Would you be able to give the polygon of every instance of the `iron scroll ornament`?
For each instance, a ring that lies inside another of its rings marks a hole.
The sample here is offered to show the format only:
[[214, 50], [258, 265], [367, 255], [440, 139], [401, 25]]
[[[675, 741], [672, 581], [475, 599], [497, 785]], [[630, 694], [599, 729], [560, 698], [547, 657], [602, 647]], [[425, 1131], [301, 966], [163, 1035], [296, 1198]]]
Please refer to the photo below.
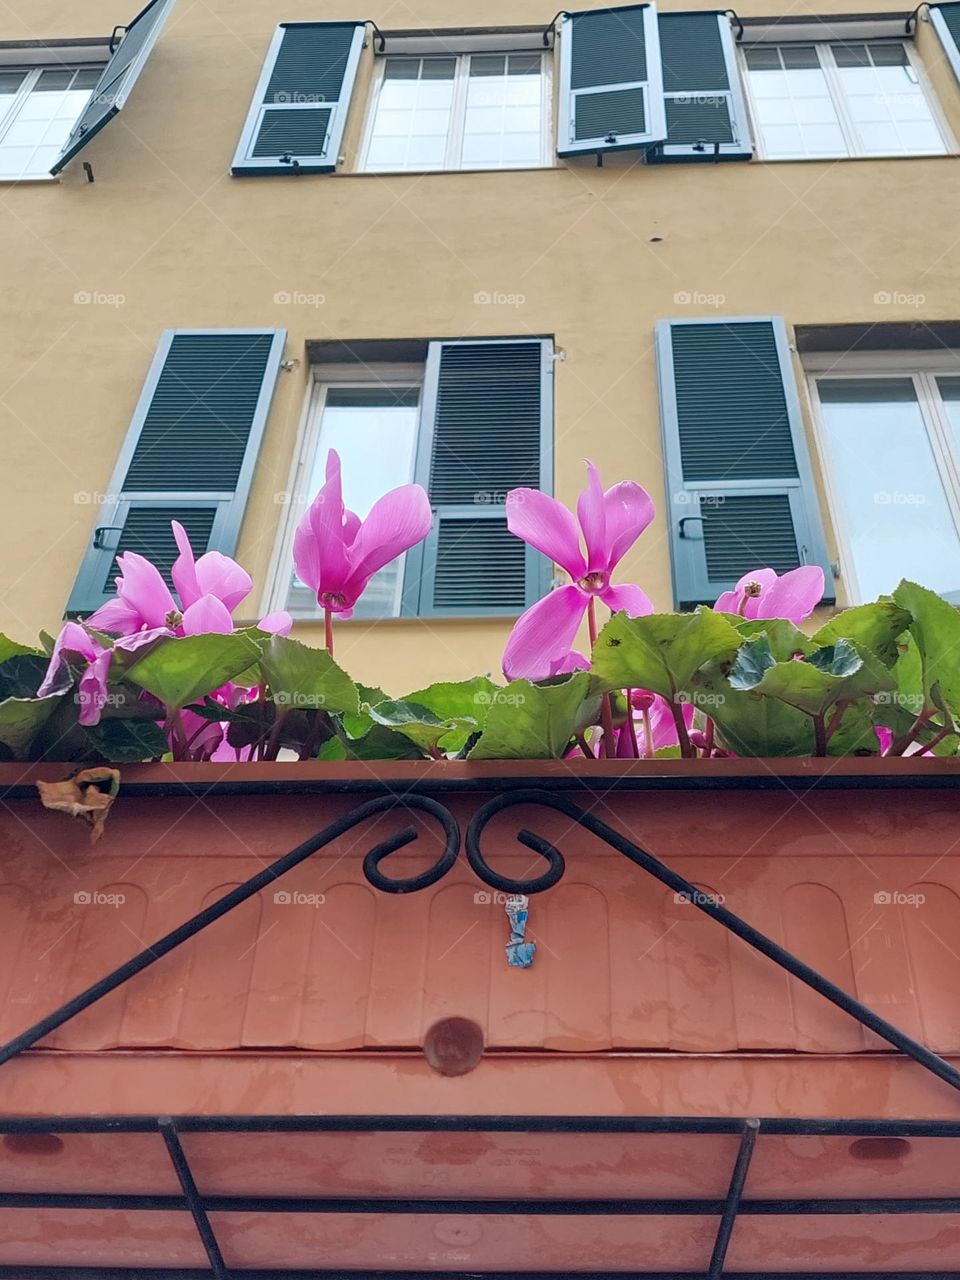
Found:
[[433, 865], [417, 875], [404, 878], [387, 877], [378, 869], [385, 858], [418, 839], [418, 830], [409, 824], [377, 844], [364, 858], [364, 874], [374, 887], [395, 894], [413, 892], [430, 886], [446, 875], [459, 857], [460, 829], [452, 813], [442, 804], [422, 795], [389, 793], [370, 800], [350, 810], [280, 858], [153, 943], [0, 1048], [0, 1066], [23, 1052], [170, 952], [179, 947], [251, 897], [276, 883], [284, 874], [339, 837], [379, 814], [416, 811], [436, 820], [444, 834], [444, 849]]
[[556, 885], [565, 872], [565, 861], [561, 852], [550, 841], [523, 827], [517, 834], [517, 841], [547, 861], [547, 869], [538, 876], [520, 880], [502, 875], [489, 866], [481, 847], [482, 834], [490, 821], [502, 811], [516, 805], [545, 807], [566, 815], [576, 827], [587, 830], [698, 909], [906, 1055], [960, 1092], [960, 1072], [950, 1063], [874, 1011], [748, 923], [618, 831], [562, 795], [534, 788], [501, 793], [479, 808], [468, 825], [465, 839], [467, 858], [474, 872], [488, 885], [503, 892], [532, 895]]

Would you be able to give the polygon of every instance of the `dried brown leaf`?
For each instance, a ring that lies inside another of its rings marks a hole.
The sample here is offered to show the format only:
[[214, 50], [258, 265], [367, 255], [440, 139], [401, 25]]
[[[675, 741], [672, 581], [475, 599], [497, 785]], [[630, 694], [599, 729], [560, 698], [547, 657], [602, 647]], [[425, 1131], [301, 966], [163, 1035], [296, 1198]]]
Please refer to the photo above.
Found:
[[106, 819], [120, 786], [120, 771], [106, 767], [95, 767], [81, 770], [61, 781], [51, 783], [40, 781], [36, 784], [43, 807], [65, 813], [90, 825], [90, 843], [95, 844], [102, 836]]

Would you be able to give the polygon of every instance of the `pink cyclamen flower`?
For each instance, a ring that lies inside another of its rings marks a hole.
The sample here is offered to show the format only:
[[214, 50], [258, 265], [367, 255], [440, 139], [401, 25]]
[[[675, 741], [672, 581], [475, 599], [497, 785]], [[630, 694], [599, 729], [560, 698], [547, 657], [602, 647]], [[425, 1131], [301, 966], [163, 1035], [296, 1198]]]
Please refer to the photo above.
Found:
[[[116, 579], [116, 596], [97, 609], [86, 621], [90, 628], [123, 636], [150, 630], [157, 634], [190, 635], [209, 633], [229, 634], [234, 630], [231, 613], [247, 596], [252, 588], [252, 579], [237, 562], [217, 551], [209, 551], [196, 560], [188, 536], [182, 525], [173, 520], [172, 529], [180, 553], [171, 570], [171, 575], [180, 599], [179, 605], [156, 566], [140, 554], [128, 551], [117, 557], [121, 572]], [[292, 628], [290, 614], [282, 612], [261, 619], [261, 629], [286, 634]]]
[[616, 484], [604, 493], [597, 468], [587, 461], [588, 483], [577, 502], [577, 520], [560, 502], [538, 490], [518, 487], [507, 494], [507, 519], [509, 530], [559, 565], [570, 575], [572, 582], [557, 589], [529, 608], [516, 622], [504, 652], [503, 669], [507, 678], [543, 679], [564, 670], [577, 631], [592, 600], [596, 597], [613, 612], [625, 611], [632, 617], [653, 612], [652, 602], [637, 585], [610, 583], [615, 567], [655, 516], [653, 500], [640, 485], [627, 481]]
[[295, 566], [299, 579], [316, 592], [318, 603], [324, 610], [348, 619], [357, 601], [376, 572], [426, 537], [432, 525], [432, 514], [426, 491], [418, 483], [400, 486], [378, 499], [364, 520], [343, 506], [340, 457], [332, 448], [327, 455], [325, 482], [296, 530], [294, 545]]
[[740, 615], [748, 619], [786, 619], [798, 625], [810, 616], [824, 594], [825, 580], [822, 568], [813, 565], [799, 567], [780, 576], [771, 568], [758, 569], [745, 574], [738, 582], [734, 590], [722, 593], [714, 605], [715, 610]]
[[55, 643], [47, 670], [37, 693], [38, 698], [64, 692], [70, 687], [73, 678], [69, 669], [67, 655], [80, 660], [88, 664], [79, 679], [77, 697], [79, 708], [78, 721], [80, 725], [91, 726], [99, 723], [108, 693], [108, 677], [113, 648], [118, 648], [132, 651], [149, 643], [164, 631], [150, 630], [117, 640], [112, 647], [105, 647], [79, 623], [69, 621], [63, 627]]

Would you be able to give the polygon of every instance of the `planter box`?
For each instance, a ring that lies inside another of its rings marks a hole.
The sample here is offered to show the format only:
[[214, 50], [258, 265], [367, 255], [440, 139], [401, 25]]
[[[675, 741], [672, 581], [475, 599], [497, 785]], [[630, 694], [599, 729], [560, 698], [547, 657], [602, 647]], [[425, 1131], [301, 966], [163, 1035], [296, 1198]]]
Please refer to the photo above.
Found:
[[[126, 1195], [181, 1196], [156, 1118], [181, 1116], [182, 1142], [231, 1267], [341, 1267], [618, 1270], [704, 1271], [746, 1116], [762, 1119], [747, 1199], [955, 1195], [960, 1181], [960, 1095], [561, 812], [525, 802], [493, 818], [480, 844], [498, 874], [528, 880], [546, 865], [515, 837], [526, 826], [563, 851], [567, 872], [556, 886], [531, 897], [528, 936], [538, 947], [530, 969], [508, 967], [505, 896], [480, 881], [462, 857], [446, 876], [416, 894], [383, 894], [363, 877], [363, 855], [409, 820], [391, 811], [358, 825], [0, 1069], [0, 1266], [51, 1265], [203, 1268], [208, 1263], [183, 1202], [141, 1210]], [[128, 767], [102, 842], [91, 850], [82, 826], [40, 808], [32, 782], [66, 775], [55, 766], [1, 766], [3, 865], [0, 892], [0, 1040], [6, 1041], [375, 793], [420, 794], [439, 800], [465, 828], [481, 803], [511, 789], [537, 787], [568, 796], [925, 1046], [960, 1066], [960, 871], [956, 761], [780, 761], [327, 765], [184, 765]], [[960, 1226], [950, 1208], [917, 1216], [871, 1217], [743, 1210], [730, 1247], [730, 1271], [871, 1270], [960, 1269]], [[678, 1223], [676, 1209], [539, 1215], [515, 1206], [505, 1216], [470, 1210], [259, 1212], [241, 1197], [262, 1196], [679, 1198], [703, 1202]], [[452, 1016], [480, 1026], [486, 1051], [476, 1068], [452, 1079], [435, 1073], [421, 1050], [429, 1027]], [[381, 864], [390, 877], [417, 875], [442, 855], [442, 832], [429, 815], [413, 815], [420, 839]], [[114, 1196], [96, 1210], [46, 1203], [49, 1191]], [[611, 1132], [577, 1133], [573, 1117], [594, 1117]]]

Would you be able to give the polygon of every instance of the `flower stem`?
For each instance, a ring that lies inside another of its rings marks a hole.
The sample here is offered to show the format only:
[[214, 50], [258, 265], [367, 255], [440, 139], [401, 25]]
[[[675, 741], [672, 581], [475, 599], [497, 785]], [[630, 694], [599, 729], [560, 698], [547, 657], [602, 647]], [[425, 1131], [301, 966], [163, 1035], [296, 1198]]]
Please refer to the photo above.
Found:
[[652, 725], [649, 708], [642, 711], [644, 743], [644, 755], [651, 759], [655, 757], [655, 751], [653, 737]]
[[894, 740], [886, 754], [890, 756], [901, 756], [911, 744], [933, 714], [933, 710], [922, 710], [907, 732]]
[[[611, 759], [616, 757], [616, 747], [614, 736], [612, 706], [609, 693], [602, 695], [601, 704], [601, 723], [603, 731], [603, 753], [605, 758]], [[587, 614], [589, 636], [591, 644], [591, 648], [595, 645], [597, 637], [597, 630], [595, 606], [595, 598], [591, 595], [589, 601]]]
[[826, 756], [827, 752], [827, 737], [824, 719], [823, 715], [816, 715], [812, 717], [815, 736], [815, 747], [814, 754], [819, 757]]
[[683, 715], [683, 707], [671, 699], [668, 702], [676, 729], [682, 758], [693, 758], [696, 753], [690, 741]]
[[325, 639], [325, 647], [332, 658], [334, 652], [333, 643], [333, 632], [332, 613], [329, 608], [325, 608], [324, 613]]
[[715, 723], [711, 717], [707, 717], [705, 729], [705, 744], [703, 750], [703, 754], [705, 758], [710, 758], [713, 754], [714, 745]]
[[595, 755], [587, 741], [584, 733], [579, 733], [574, 736], [584, 757], [591, 759], [595, 759]]
[[626, 689], [625, 692], [627, 707], [627, 720], [623, 732], [627, 732], [629, 736], [630, 753], [632, 758], [639, 759], [640, 755], [639, 742], [638, 742], [632, 704], [632, 689]]

